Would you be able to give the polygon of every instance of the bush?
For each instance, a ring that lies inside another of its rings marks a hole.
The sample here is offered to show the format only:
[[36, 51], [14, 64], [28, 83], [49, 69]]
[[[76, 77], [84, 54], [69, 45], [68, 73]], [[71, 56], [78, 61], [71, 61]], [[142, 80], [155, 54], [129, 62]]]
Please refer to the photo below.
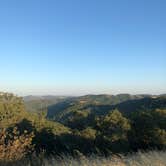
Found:
[[20, 133], [16, 127], [15, 127], [10, 131], [8, 131], [4, 129], [1, 129], [0, 134], [0, 160], [9, 161], [14, 160], [18, 160], [24, 157], [28, 154], [33, 151], [33, 145], [31, 143], [34, 136], [34, 134], [32, 133], [27, 133], [26, 129], [21, 135]]

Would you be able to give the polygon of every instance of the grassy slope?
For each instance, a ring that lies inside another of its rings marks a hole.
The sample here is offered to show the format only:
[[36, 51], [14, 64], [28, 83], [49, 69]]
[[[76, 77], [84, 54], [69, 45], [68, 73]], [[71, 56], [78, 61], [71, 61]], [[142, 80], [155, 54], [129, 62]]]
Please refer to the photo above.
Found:
[[135, 154], [130, 154], [126, 156], [121, 156], [123, 155], [116, 157], [117, 156], [105, 158], [101, 157], [93, 156], [87, 158], [83, 156], [82, 156], [75, 158], [68, 156], [67, 157], [65, 156], [57, 158], [52, 157], [52, 158], [47, 159], [42, 157], [43, 156], [36, 158], [35, 156], [32, 160], [26, 159], [22, 160], [15, 163], [6, 163], [2, 162], [1, 161], [0, 166], [34, 166], [32, 165], [39, 166], [166, 166], [166, 152], [160, 151], [150, 151], [145, 153], [139, 152]]

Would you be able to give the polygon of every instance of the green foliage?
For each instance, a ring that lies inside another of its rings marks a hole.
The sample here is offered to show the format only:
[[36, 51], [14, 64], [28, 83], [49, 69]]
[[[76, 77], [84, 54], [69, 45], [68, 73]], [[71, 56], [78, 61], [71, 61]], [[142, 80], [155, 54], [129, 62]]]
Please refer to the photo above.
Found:
[[103, 135], [109, 139], [113, 142], [121, 139], [126, 139], [127, 137], [127, 133], [130, 129], [131, 127], [129, 122], [127, 118], [123, 117], [123, 115], [117, 110], [113, 110], [115, 111], [112, 111], [102, 119], [101, 120], [99, 127]]
[[[89, 95], [78, 97], [72, 98], [68, 98], [63, 101], [57, 103], [48, 107], [48, 112], [47, 117], [51, 119], [57, 120], [61, 122], [63, 122], [63, 120], [67, 118], [67, 115], [71, 115], [68, 113], [78, 110], [81, 110], [79, 111], [86, 110], [86, 108], [91, 111], [92, 110], [98, 106], [103, 105], [108, 105], [110, 106], [118, 104], [122, 102], [123, 102], [134, 99], [140, 99], [144, 97], [144, 95], [134, 95], [124, 94], [121, 94], [117, 95]], [[104, 112], [103, 111], [100, 107], [99, 110], [100, 111]], [[111, 108], [107, 109], [110, 110], [110, 109]], [[96, 109], [95, 112], [96, 114]]]
[[[1, 138], [1, 142], [0, 146], [3, 150], [0, 151], [0, 155], [1, 157], [0, 159], [10, 159], [11, 157], [11, 160], [20, 159], [25, 156], [28, 152], [27, 148], [25, 147], [30, 147], [32, 142], [35, 149], [36, 153], [38, 152], [37, 149], [40, 149], [40, 151], [44, 151], [47, 155], [48, 154], [52, 151], [54, 142], [53, 140], [50, 145], [48, 140], [48, 136], [52, 133], [53, 138], [63, 133], [70, 133], [71, 131], [66, 127], [59, 123], [48, 121], [45, 117], [42, 112], [38, 114], [36, 113], [29, 113], [25, 111], [24, 103], [22, 99], [18, 97], [11, 94], [5, 93], [4, 93], [0, 95], [0, 122]], [[48, 144], [46, 148], [41, 145], [45, 144], [44, 145]], [[34, 134], [32, 138], [32, 133]], [[41, 140], [39, 141], [34, 141], [36, 140]], [[45, 139], [41, 138], [45, 137]], [[4, 132], [5, 134], [2, 133]], [[40, 147], [38, 148], [35, 147]]]
[[128, 137], [127, 138], [128, 132], [129, 132], [131, 128], [130, 123], [128, 119], [124, 117], [123, 116], [118, 110], [113, 110], [115, 111], [111, 111], [109, 114], [97, 121], [97, 127], [100, 131], [100, 139], [101, 145], [103, 148], [102, 141], [105, 145], [106, 143], [109, 150], [110, 149], [115, 152], [124, 151], [125, 151], [129, 150]]
[[[89, 116], [87, 116], [86, 120], [86, 124], [91, 125], [93, 125], [94, 121], [96, 117], [103, 116], [107, 115], [110, 111], [117, 109], [124, 115], [128, 117], [134, 112], [139, 111], [151, 110], [158, 109], [166, 109], [166, 99], [164, 96], [152, 97], [154, 96], [134, 95], [135, 96], [125, 94], [121, 94], [121, 95], [112, 96], [104, 95], [90, 95], [66, 100], [62, 102], [49, 107], [48, 108], [47, 118], [52, 120], [57, 121], [65, 125], [69, 125], [71, 124], [67, 122], [72, 118], [73, 113], [77, 111], [86, 112], [88, 112]], [[107, 103], [102, 101], [106, 98], [109, 98], [109, 102], [106, 104]], [[87, 127], [87, 125], [83, 126], [85, 127], [81, 127], [81, 129]], [[71, 127], [73, 126], [68, 126]]]
[[130, 135], [130, 142], [133, 149], [140, 149], [157, 148], [161, 149], [166, 148], [166, 110], [161, 110], [157, 109], [152, 111], [147, 111], [139, 112], [135, 113], [132, 118], [132, 129]]
[[79, 111], [73, 111], [68, 118], [64, 124], [65, 124], [71, 128], [73, 129], [77, 129], [81, 130], [82, 129], [86, 126], [87, 126], [88, 122], [89, 112], [85, 111], [83, 111], [85, 112], [81, 111], [77, 110]]
[[6, 127], [10, 125], [18, 122], [26, 116], [25, 108], [23, 103], [22, 98], [14, 96], [13, 94], [3, 93], [1, 93], [0, 98], [0, 126]]
[[[0, 141], [0, 148], [4, 150], [0, 150], [0, 156], [6, 156], [0, 158], [15, 160], [27, 156], [29, 152], [33, 152], [37, 155], [44, 154], [45, 156], [66, 154], [77, 155], [102, 154], [107, 155], [111, 153], [125, 153], [131, 151], [136, 151], [140, 149], [146, 150], [155, 148], [162, 149], [166, 149], [166, 100], [165, 96], [153, 98], [149, 97], [125, 95], [110, 96], [104, 95], [92, 96], [86, 96], [75, 98], [66, 99], [65, 101], [58, 103], [51, 108], [52, 112], [48, 110], [48, 114], [46, 110], [27, 112], [22, 98], [6, 93], [0, 93], [0, 128], [1, 132]], [[47, 119], [48, 115], [53, 116], [54, 122]], [[109, 100], [111, 105], [101, 105], [102, 102], [106, 104]], [[17, 148], [19, 154], [15, 157]], [[113, 103], [117, 103], [114, 106]]]
[[84, 137], [85, 138], [95, 140], [96, 139], [97, 131], [94, 129], [90, 127], [87, 127], [87, 128], [81, 131], [80, 132], [80, 136]]

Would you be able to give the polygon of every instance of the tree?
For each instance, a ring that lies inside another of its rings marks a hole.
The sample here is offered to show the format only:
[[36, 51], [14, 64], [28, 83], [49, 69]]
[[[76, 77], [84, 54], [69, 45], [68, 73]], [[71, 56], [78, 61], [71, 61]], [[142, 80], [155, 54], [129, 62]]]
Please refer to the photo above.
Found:
[[129, 138], [131, 146], [133, 150], [144, 149], [152, 149], [157, 148], [162, 149], [166, 148], [166, 110], [162, 110], [156, 109], [156, 110], [140, 112], [135, 113], [132, 117], [131, 119], [132, 121], [132, 129], [129, 135]]
[[15, 127], [10, 131], [3, 129], [0, 130], [0, 160], [7, 161], [18, 160], [24, 157], [28, 154], [33, 151], [32, 138], [33, 140], [34, 134], [32, 133], [27, 133], [25, 129], [24, 133], [20, 134], [19, 130]]
[[[104, 145], [102, 143], [102, 148], [106, 148], [105, 146], [107, 146], [109, 150], [114, 151], [112, 152], [117, 152], [126, 151], [129, 149], [128, 138], [127, 136], [129, 131], [131, 128], [130, 124], [128, 119], [123, 116], [118, 110], [113, 110], [115, 111], [112, 111], [107, 115], [103, 118], [99, 120], [97, 125], [100, 131], [101, 132], [99, 136], [100, 138], [100, 143], [104, 142]], [[102, 137], [102, 141], [101, 139]]]

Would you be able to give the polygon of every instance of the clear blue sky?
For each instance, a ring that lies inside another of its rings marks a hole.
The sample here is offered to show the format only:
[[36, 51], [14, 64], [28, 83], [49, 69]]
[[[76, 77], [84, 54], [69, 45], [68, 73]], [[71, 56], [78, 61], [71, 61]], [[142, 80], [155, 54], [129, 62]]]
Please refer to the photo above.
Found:
[[22, 95], [33, 94], [81, 95], [88, 93], [106, 93], [110, 94], [119, 93], [166, 93], [166, 0], [26, 0], [0, 0], [0, 91], [7, 91]]

